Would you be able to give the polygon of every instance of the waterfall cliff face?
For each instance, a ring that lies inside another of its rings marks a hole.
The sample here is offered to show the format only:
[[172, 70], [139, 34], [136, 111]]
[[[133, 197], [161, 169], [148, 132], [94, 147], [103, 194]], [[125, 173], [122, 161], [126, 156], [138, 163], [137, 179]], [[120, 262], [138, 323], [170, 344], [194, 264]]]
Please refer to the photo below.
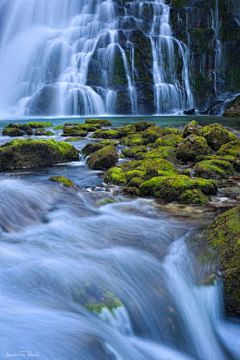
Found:
[[2, 0], [0, 6], [0, 80], [0, 113], [11, 113], [19, 115], [49, 115], [152, 114], [174, 113], [197, 106], [206, 107], [210, 99], [217, 100], [223, 92], [239, 92], [240, 58], [240, 29], [239, 4], [217, 0], [206, 1], [184, 0], [180, 1], [158, 0], [140, 2], [139, 0], [86, 0], [82, 1], [74, 0]]

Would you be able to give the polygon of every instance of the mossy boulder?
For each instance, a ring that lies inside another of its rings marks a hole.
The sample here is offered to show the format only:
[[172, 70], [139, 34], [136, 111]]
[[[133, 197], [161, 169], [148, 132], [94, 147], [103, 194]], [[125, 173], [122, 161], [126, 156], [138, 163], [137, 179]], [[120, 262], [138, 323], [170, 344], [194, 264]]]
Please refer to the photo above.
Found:
[[159, 147], [160, 146], [172, 146], [177, 147], [178, 145], [183, 139], [180, 135], [174, 134], [169, 134], [167, 135], [166, 135], [157, 139], [153, 146], [155, 148]]
[[145, 131], [147, 128], [154, 125], [153, 123], [148, 123], [144, 121], [140, 121], [134, 124], [137, 132]]
[[140, 185], [140, 190], [142, 195], [148, 196], [152, 196], [163, 199], [169, 202], [174, 201], [178, 201], [183, 193], [187, 190], [201, 190], [202, 193], [206, 195], [216, 194], [218, 189], [217, 184], [212, 180], [197, 179], [192, 179], [184, 175], [176, 175], [172, 176], [168, 176], [158, 177], [153, 178], [146, 182]]
[[60, 183], [66, 187], [72, 187], [74, 186], [74, 182], [71, 180], [62, 176], [57, 176], [53, 177], [50, 177], [49, 180], [53, 182], [57, 182]]
[[144, 181], [141, 177], [135, 177], [131, 178], [131, 179], [128, 184], [128, 188], [129, 187], [139, 188], [140, 186]]
[[212, 124], [208, 126], [205, 126], [201, 131], [201, 133], [207, 141], [208, 145], [215, 151], [219, 150], [222, 145], [230, 142], [231, 141], [236, 141], [237, 139], [235, 135], [227, 130], [221, 125], [217, 123], [216, 124]]
[[84, 137], [88, 135], [88, 132], [87, 131], [77, 127], [78, 126], [70, 127], [64, 126], [63, 132], [62, 136], [70, 136], [75, 137], [77, 136]]
[[176, 158], [176, 152], [174, 147], [170, 146], [159, 146], [159, 147], [148, 152], [144, 155], [144, 158], [162, 158], [172, 160], [174, 161]]
[[130, 146], [128, 147], [135, 146], [139, 146], [143, 145], [144, 141], [141, 134], [135, 134], [133, 135], [129, 135], [126, 137], [121, 138], [120, 143], [121, 145]]
[[104, 181], [107, 183], [118, 185], [123, 185], [127, 184], [126, 174], [124, 170], [122, 168], [118, 167], [112, 167], [114, 168], [110, 168], [104, 175]]
[[196, 189], [194, 190], [187, 190], [182, 193], [179, 198], [179, 201], [185, 202], [189, 204], [208, 204], [209, 202], [209, 201], [208, 197], [203, 194], [201, 190]]
[[103, 119], [88, 119], [84, 122], [87, 124], [100, 124], [102, 126], [112, 126], [112, 123], [110, 121]]
[[34, 133], [35, 136], [43, 136], [46, 131], [44, 128], [39, 128], [41, 129], [37, 129]]
[[135, 196], [139, 196], [141, 195], [140, 190], [136, 187], [128, 186], [124, 188], [123, 187], [122, 193], [125, 195]]
[[46, 131], [42, 134], [45, 136], [52, 136], [55, 134], [51, 131]]
[[236, 141], [232, 141], [225, 144], [221, 146], [219, 150], [217, 151], [217, 155], [220, 156], [232, 156], [236, 157], [240, 152], [240, 141], [238, 140]]
[[33, 135], [33, 132], [32, 127], [27, 124], [23, 124], [21, 127], [21, 128], [26, 134], [27, 135], [31, 135], [29, 136]]
[[206, 155], [212, 152], [211, 151], [211, 150], [207, 143], [206, 139], [203, 137], [198, 136], [194, 134], [188, 136], [178, 145], [176, 157], [184, 161], [192, 161], [198, 156], [202, 154], [202, 155]]
[[2, 134], [5, 136], [16, 137], [20, 136], [24, 136], [25, 134], [25, 133], [22, 129], [15, 127], [5, 127]]
[[31, 122], [26, 124], [24, 124], [30, 126], [32, 128], [41, 128], [52, 127], [53, 125], [49, 122]]
[[187, 124], [184, 128], [183, 133], [183, 137], [185, 138], [190, 135], [193, 134], [198, 135], [196, 136], [200, 136], [200, 132], [199, 130], [198, 123], [195, 121], [193, 120]]
[[17, 140], [13, 140], [4, 144], [4, 145], [0, 147], [0, 170], [5, 170], [37, 167], [48, 166], [58, 163], [63, 163], [71, 161], [75, 161], [79, 160], [79, 155], [77, 149], [71, 145], [67, 143], [63, 142], [58, 142], [51, 139], [47, 140], [19, 139]]
[[222, 160], [213, 159], [211, 160], [207, 160], [197, 163], [194, 168], [194, 175], [200, 177], [207, 179], [217, 179], [226, 178], [231, 175], [234, 175], [236, 171], [235, 170], [233, 166], [230, 162]]
[[230, 210], [226, 211], [224, 214], [217, 216], [212, 224], [207, 228], [206, 235], [209, 242], [217, 251], [219, 257], [225, 271], [224, 281], [225, 289], [225, 304], [226, 314], [230, 316], [236, 316], [240, 317], [240, 205]]
[[102, 149], [104, 146], [103, 144], [93, 143], [89, 143], [84, 147], [82, 148], [82, 152], [84, 156], [85, 157], [98, 150]]
[[147, 152], [147, 147], [145, 146], [135, 146], [137, 147], [133, 147], [128, 149], [122, 150], [122, 152], [125, 157], [134, 158], [136, 154], [140, 152], [143, 153]]
[[237, 96], [234, 100], [229, 103], [223, 115], [223, 116], [230, 117], [240, 117], [240, 96]]
[[126, 137], [127, 135], [136, 133], [136, 127], [133, 125], [129, 125], [119, 128], [118, 129], [118, 136], [119, 138]]
[[68, 142], [72, 142], [84, 140], [86, 139], [79, 137], [71, 137], [73, 138], [68, 138], [63, 141]]
[[90, 137], [94, 138], [111, 139], [117, 139], [118, 137], [118, 131], [116, 130], [108, 130], [104, 131], [99, 129], [100, 130], [96, 130], [95, 133]]
[[94, 152], [90, 157], [87, 162], [90, 168], [98, 170], [108, 169], [115, 165], [118, 160], [118, 155], [116, 150], [114, 146], [110, 145], [110, 146], [103, 147], [103, 148], [99, 150]]

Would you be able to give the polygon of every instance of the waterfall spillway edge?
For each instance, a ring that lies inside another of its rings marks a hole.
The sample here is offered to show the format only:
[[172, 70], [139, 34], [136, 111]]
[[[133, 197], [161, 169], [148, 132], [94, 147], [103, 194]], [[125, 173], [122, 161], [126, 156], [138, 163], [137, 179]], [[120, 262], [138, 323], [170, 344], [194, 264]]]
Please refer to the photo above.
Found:
[[193, 107], [194, 101], [189, 80], [189, 49], [183, 42], [176, 39], [172, 32], [170, 21], [170, 5], [165, 4], [165, 0], [158, 0], [147, 2], [132, 1], [119, 8], [115, 0], [93, 0], [89, 1], [65, 0], [52, 1], [42, 0], [2, 0], [0, 7], [1, 28], [0, 51], [0, 109], [2, 113], [10, 113], [18, 115], [49, 115], [132, 114], [172, 113]]

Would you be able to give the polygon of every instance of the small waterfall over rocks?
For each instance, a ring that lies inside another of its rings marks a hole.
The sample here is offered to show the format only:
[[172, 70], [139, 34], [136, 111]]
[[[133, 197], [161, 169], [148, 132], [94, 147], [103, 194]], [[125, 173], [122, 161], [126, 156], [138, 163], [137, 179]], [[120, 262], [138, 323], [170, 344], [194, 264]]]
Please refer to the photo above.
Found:
[[[239, 92], [240, 88], [236, 81], [239, 71], [239, 60], [235, 59], [240, 47], [238, 36], [240, 32], [238, 6], [216, 0], [210, 2], [190, 0], [182, 1], [180, 6], [177, 1], [159, 0], [146, 1], [134, 0], [50, 0], [2, 0], [0, 6], [0, 112], [14, 114], [18, 116], [48, 116], [125, 114], [159, 114], [174, 113], [194, 107], [210, 107], [210, 99], [218, 100], [217, 97], [224, 92]], [[230, 52], [235, 46], [236, 54]]]

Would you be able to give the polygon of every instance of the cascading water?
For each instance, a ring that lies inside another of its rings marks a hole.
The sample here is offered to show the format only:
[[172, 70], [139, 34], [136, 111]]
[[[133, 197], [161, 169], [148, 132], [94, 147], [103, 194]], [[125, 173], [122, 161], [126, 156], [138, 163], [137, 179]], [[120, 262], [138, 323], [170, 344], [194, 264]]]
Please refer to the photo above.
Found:
[[[1, 31], [0, 48], [0, 113], [11, 113], [17, 115], [77, 115], [129, 113], [172, 113], [177, 110], [194, 107], [188, 77], [188, 48], [172, 36], [169, 17], [170, 7], [162, 0], [141, 3], [137, 1], [130, 3], [124, 2], [124, 16], [114, 0], [92, 0], [88, 1], [68, 0], [19, 0], [2, 0], [0, 6]], [[151, 42], [152, 52], [149, 64], [143, 64], [149, 77], [147, 83], [143, 82], [145, 77], [135, 65], [136, 59], [140, 57], [135, 51], [140, 49], [137, 43], [129, 40], [132, 32], [124, 25], [129, 17], [135, 22], [135, 29], [140, 29]], [[151, 7], [153, 12], [151, 29], [141, 29], [145, 6]], [[174, 66], [176, 57], [181, 58], [182, 68], [179, 74]], [[136, 7], [139, 12], [133, 12]]]
[[[29, 181], [1, 175], [0, 182], [0, 240], [0, 282], [1, 286], [0, 301], [1, 357], [12, 356], [16, 359], [35, 355], [40, 360], [70, 360], [75, 359], [92, 360], [238, 360], [240, 351], [240, 324], [223, 320], [221, 305], [221, 285], [196, 285], [196, 271], [194, 267], [194, 256], [190, 253], [186, 244], [191, 237], [188, 227], [161, 214], [146, 200], [121, 201], [103, 206], [99, 205], [97, 194], [66, 189], [44, 181], [47, 171], [54, 172], [54, 167], [38, 173], [37, 181], [33, 174], [24, 174]], [[94, 295], [100, 289], [109, 289], [124, 305], [110, 311], [104, 308], [100, 314], [89, 312], [78, 299], [87, 295], [90, 290]], [[89, 184], [90, 170], [84, 181]], [[71, 169], [70, 165], [65, 165], [65, 171]]]

